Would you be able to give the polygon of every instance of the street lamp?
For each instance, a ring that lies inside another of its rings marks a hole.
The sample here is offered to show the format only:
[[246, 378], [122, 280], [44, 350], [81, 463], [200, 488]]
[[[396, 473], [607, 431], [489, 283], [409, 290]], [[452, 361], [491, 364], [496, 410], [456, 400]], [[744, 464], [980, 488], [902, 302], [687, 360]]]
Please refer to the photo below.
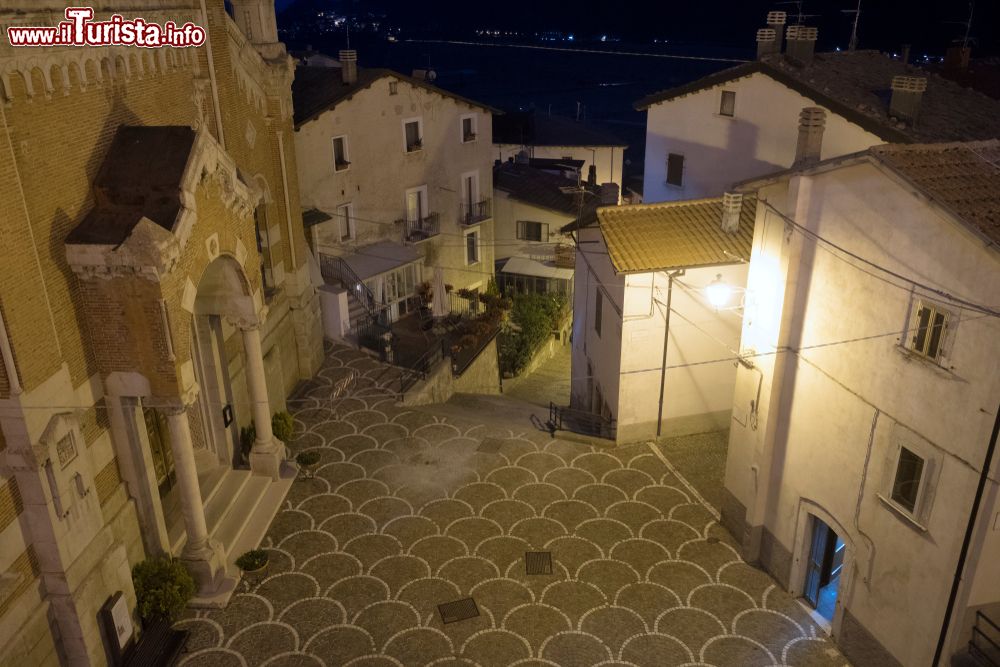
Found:
[[707, 298], [710, 304], [717, 310], [725, 306], [729, 300], [731, 294], [731, 290], [730, 286], [722, 281], [722, 275], [718, 273], [716, 279], [705, 288]]

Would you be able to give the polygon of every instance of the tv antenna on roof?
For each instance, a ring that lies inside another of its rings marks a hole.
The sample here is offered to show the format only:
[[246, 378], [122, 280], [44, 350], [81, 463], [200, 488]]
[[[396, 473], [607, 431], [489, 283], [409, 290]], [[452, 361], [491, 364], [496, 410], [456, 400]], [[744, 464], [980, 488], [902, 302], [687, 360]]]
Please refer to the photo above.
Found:
[[857, 8], [853, 10], [841, 10], [842, 13], [850, 14], [854, 14], [854, 18], [851, 36], [847, 50], [852, 51], [856, 50], [858, 41], [858, 27], [861, 10], [861, 0], [858, 0]]
[[796, 22], [799, 26], [803, 24], [805, 18], [811, 18], [819, 16], [818, 14], [807, 14], [803, 13], [803, 7], [805, 0], [784, 0], [776, 3], [776, 4], [787, 5], [795, 5], [796, 9]]
[[946, 23], [950, 23], [965, 26], [965, 32], [962, 38], [953, 40], [955, 44], [960, 42], [963, 48], [967, 48], [976, 41], [976, 38], [971, 36], [971, 29], [973, 20], [975, 5], [975, 1], [971, 0], [969, 3], [969, 14], [967, 20], [963, 21], [949, 21]]

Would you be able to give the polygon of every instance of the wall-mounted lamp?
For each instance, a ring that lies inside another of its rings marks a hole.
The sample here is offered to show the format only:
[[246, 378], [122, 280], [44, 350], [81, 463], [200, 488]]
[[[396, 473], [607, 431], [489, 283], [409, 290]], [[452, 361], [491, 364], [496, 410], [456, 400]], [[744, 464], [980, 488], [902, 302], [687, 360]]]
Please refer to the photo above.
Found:
[[717, 310], [723, 307], [728, 303], [731, 293], [731, 287], [722, 281], [722, 275], [718, 273], [716, 279], [706, 287], [706, 295], [710, 304]]

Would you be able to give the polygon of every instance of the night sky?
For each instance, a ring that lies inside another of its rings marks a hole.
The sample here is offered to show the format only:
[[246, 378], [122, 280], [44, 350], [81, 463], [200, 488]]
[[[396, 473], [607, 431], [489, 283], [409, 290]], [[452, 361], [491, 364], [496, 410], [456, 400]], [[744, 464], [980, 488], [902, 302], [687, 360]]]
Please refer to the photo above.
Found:
[[[297, 0], [302, 3], [362, 15], [370, 10], [386, 11], [388, 21], [408, 31], [435, 30], [454, 33], [453, 37], [482, 28], [525, 31], [558, 30], [583, 36], [610, 33], [628, 41], [667, 39], [673, 42], [748, 48], [753, 48], [755, 30], [763, 25], [768, 10], [782, 9], [794, 15], [797, 4], [757, 0], [711, 0], [636, 2], [567, 3], [550, 0], [504, 0], [481, 4], [460, 0]], [[917, 51], [940, 53], [953, 41], [963, 36], [970, 6], [966, 0], [863, 0], [859, 31], [861, 47], [893, 51], [910, 42]], [[812, 15], [804, 23], [820, 27], [820, 50], [847, 46], [853, 16], [841, 10], [856, 8], [858, 0], [804, 0], [803, 13]], [[1000, 54], [1000, 0], [978, 0], [973, 19], [972, 36], [977, 39], [975, 51], [980, 54]], [[294, 0], [277, 0], [280, 8], [292, 6]]]

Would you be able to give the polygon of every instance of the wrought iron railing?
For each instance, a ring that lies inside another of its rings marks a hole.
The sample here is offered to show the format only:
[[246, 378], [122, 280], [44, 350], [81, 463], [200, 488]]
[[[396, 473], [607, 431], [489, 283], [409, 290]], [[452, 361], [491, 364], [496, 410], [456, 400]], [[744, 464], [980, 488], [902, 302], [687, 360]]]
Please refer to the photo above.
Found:
[[402, 228], [402, 234], [404, 242], [418, 242], [440, 234], [440, 216], [436, 213], [432, 213], [424, 217], [416, 220], [402, 219], [396, 221]]
[[472, 203], [464, 202], [460, 204], [459, 219], [460, 224], [465, 225], [470, 225], [478, 223], [491, 217], [492, 213], [492, 198], [486, 198], [481, 201]]
[[969, 653], [983, 664], [995, 667], [1000, 667], [1000, 627], [980, 610], [977, 610], [972, 637], [969, 643]]
[[329, 284], [339, 284], [350, 292], [366, 310], [371, 315], [377, 315], [380, 307], [371, 289], [365, 284], [351, 267], [339, 256], [320, 254], [321, 273], [325, 282]]
[[556, 430], [566, 430], [577, 433], [614, 440], [616, 436], [616, 420], [608, 418], [598, 414], [562, 406], [558, 406], [550, 402], [550, 408], [549, 423], [550, 427]]

